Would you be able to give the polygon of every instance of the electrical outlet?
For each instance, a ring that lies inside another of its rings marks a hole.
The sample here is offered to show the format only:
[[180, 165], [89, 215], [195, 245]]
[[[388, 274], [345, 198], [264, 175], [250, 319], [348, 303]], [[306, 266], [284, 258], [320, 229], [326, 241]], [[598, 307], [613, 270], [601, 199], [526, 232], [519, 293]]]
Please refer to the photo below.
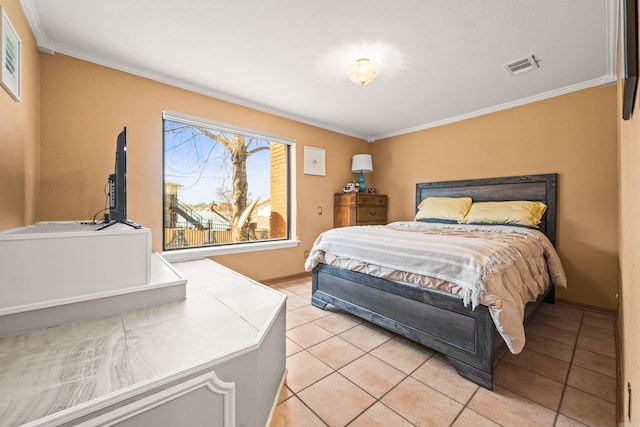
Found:
[[323, 214], [323, 210], [322, 207], [318, 207], [318, 215], [322, 215]]
[[308, 258], [309, 254], [309, 250], [305, 250], [304, 253], [304, 257], [305, 259]]

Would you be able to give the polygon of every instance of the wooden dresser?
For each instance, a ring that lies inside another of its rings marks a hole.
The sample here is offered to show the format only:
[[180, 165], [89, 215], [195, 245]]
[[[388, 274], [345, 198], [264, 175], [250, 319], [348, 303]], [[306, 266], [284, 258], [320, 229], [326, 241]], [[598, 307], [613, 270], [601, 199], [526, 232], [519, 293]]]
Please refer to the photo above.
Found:
[[338, 227], [362, 225], [382, 225], [387, 223], [387, 195], [373, 195], [365, 193], [336, 193], [334, 196], [334, 227]]

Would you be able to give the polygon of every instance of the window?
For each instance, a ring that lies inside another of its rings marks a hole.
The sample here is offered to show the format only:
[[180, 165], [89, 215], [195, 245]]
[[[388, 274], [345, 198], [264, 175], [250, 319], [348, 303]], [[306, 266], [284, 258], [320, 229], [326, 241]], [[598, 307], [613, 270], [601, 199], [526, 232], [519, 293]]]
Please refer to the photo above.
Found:
[[294, 141], [290, 139], [167, 111], [163, 111], [164, 157], [164, 184], [163, 247], [165, 251], [196, 248], [210, 248], [290, 239], [290, 148]]

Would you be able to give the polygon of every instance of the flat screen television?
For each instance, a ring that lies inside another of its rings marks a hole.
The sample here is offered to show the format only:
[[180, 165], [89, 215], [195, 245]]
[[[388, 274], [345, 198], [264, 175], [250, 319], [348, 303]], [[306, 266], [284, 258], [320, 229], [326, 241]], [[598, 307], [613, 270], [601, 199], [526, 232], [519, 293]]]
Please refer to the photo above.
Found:
[[109, 185], [109, 219], [113, 221], [123, 221], [127, 219], [127, 214], [126, 207], [127, 203], [126, 198], [126, 126], [117, 138], [114, 173], [110, 175], [108, 179]]
[[127, 141], [126, 126], [121, 133], [117, 136], [114, 173], [110, 174], [108, 178], [108, 193], [109, 205], [108, 214], [105, 215], [105, 221], [103, 226], [97, 230], [103, 229], [117, 223], [121, 223], [129, 225], [135, 228], [141, 228], [139, 225], [127, 219], [127, 180], [126, 176], [127, 166], [127, 156], [126, 149]]

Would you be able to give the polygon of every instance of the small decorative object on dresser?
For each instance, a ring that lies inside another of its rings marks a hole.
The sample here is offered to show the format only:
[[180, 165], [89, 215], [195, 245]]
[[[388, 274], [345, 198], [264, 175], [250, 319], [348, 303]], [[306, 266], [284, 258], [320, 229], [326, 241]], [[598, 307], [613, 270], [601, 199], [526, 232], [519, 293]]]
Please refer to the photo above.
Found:
[[351, 183], [347, 183], [343, 189], [343, 192], [346, 193], [355, 193], [359, 192], [359, 184], [355, 182], [349, 182]]
[[373, 195], [361, 192], [359, 193], [338, 193], [334, 195], [334, 227], [338, 227], [362, 225], [383, 225], [387, 223], [387, 195]]
[[372, 195], [375, 195], [376, 193], [376, 189], [372, 187], [371, 187], [367, 189], [367, 192]]

